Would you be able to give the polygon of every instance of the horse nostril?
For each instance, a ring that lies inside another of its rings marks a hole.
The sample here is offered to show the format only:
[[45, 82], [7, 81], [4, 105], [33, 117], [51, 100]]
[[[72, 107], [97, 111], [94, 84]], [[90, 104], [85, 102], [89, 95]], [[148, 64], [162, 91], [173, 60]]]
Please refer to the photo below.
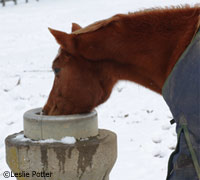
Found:
[[41, 112], [40, 111], [40, 115], [47, 115], [47, 113], [45, 109], [43, 108]]

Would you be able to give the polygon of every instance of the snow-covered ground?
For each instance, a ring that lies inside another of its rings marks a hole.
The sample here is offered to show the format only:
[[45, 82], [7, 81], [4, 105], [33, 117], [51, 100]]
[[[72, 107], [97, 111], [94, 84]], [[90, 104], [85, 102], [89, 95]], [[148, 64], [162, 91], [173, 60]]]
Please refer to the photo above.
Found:
[[[5, 160], [5, 149], [4, 140], [9, 135], [23, 130], [23, 113], [29, 109], [43, 106], [46, 101], [53, 82], [54, 75], [51, 71], [51, 64], [58, 50], [58, 46], [53, 38], [48, 31], [48, 27], [70, 32], [72, 22], [78, 23], [83, 27], [95, 21], [109, 17], [117, 13], [125, 13], [152, 7], [156, 7], [170, 5], [178, 5], [188, 3], [192, 4], [199, 3], [199, 0], [104, 0], [40, 0], [39, 2], [32, 0], [27, 5], [24, 0], [19, 0], [17, 7], [11, 2], [7, 2], [5, 7], [0, 7], [0, 118], [1, 122], [0, 131], [0, 180], [4, 180], [3, 172], [9, 169]], [[109, 129], [117, 133], [118, 137], [118, 159], [110, 175], [110, 180], [164, 180], [166, 176], [168, 159], [170, 154], [176, 143], [176, 138], [175, 127], [170, 125], [169, 120], [172, 118], [168, 108], [161, 96], [136, 84], [128, 82], [120, 82], [115, 87], [110, 99], [104, 104], [97, 108], [99, 117], [99, 127]]]

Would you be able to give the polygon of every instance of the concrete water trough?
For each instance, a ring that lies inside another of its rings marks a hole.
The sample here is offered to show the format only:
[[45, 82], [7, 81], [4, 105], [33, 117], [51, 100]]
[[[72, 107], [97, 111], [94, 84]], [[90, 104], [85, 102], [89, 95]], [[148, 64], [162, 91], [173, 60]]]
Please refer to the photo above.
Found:
[[98, 128], [97, 113], [94, 109], [92, 112], [85, 114], [68, 115], [58, 116], [53, 116], [41, 115], [42, 109], [43, 108], [36, 108], [25, 112], [24, 117], [24, 132], [25, 136], [31, 139], [35, 140], [48, 139], [52, 138], [53, 139], [59, 140], [64, 137], [67, 136], [71, 136], [76, 138], [77, 139], [90, 137], [97, 136], [98, 134]]
[[[87, 114], [83, 114], [60, 116], [49, 116], [41, 115], [41, 108], [38, 108], [27, 111], [24, 115], [24, 131], [8, 136], [5, 141], [6, 145], [6, 160], [14, 176], [19, 180], [34, 180], [38, 179], [61, 180], [108, 180], [110, 172], [117, 158], [117, 139], [116, 134], [108, 130], [98, 129], [97, 113], [95, 110]], [[62, 141], [67, 138], [72, 138], [76, 141]]]

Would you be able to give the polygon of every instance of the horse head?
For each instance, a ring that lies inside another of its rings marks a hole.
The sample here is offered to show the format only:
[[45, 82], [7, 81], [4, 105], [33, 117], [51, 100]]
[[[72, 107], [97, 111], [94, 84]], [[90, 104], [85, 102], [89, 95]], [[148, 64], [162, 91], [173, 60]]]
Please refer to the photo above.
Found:
[[[44, 114], [49, 115], [65, 115], [70, 114], [85, 113], [91, 111], [93, 108], [102, 103], [107, 99], [108, 95], [112, 88], [111, 87], [109, 91], [108, 88], [105, 84], [105, 79], [109, 79], [102, 76], [104, 76], [103, 72], [99, 70], [102, 63], [98, 62], [91, 61], [84, 58], [74, 51], [75, 50], [73, 36], [74, 38], [74, 34], [68, 34], [57, 30], [49, 29], [52, 34], [60, 46], [58, 53], [53, 62], [52, 68], [55, 74], [54, 83], [48, 99], [46, 104], [43, 109]], [[78, 24], [72, 23], [72, 31], [74, 32], [82, 28]]]

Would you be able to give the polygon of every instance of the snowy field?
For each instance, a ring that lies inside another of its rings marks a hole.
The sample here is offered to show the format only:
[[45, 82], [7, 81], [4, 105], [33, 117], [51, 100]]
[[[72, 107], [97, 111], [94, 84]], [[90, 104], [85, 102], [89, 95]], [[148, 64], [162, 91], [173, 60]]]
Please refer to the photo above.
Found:
[[[1, 122], [0, 131], [0, 180], [4, 180], [3, 172], [9, 170], [5, 160], [5, 149], [4, 140], [9, 135], [23, 130], [23, 113], [29, 109], [43, 106], [47, 99], [50, 90], [52, 86], [54, 76], [51, 70], [51, 65], [52, 61], [56, 55], [58, 47], [54, 39], [48, 31], [48, 27], [70, 32], [72, 22], [78, 23], [83, 27], [95, 21], [109, 17], [117, 13], [125, 13], [152, 7], [157, 7], [171, 5], [178, 5], [188, 3], [192, 4], [199, 3], [199, 0], [115, 0], [40, 0], [39, 2], [32, 0], [27, 5], [24, 0], [19, 0], [17, 7], [11, 2], [6, 3], [6, 7], [0, 7], [0, 111], [0, 118]], [[97, 108], [99, 119], [99, 127], [114, 131], [118, 136], [118, 159], [110, 175], [110, 180], [164, 180], [166, 176], [168, 158], [175, 146], [176, 140], [175, 125], [171, 126], [169, 122], [172, 118], [168, 108], [161, 96], [136, 84], [128, 82], [120, 82], [115, 87], [110, 99], [105, 103]]]

